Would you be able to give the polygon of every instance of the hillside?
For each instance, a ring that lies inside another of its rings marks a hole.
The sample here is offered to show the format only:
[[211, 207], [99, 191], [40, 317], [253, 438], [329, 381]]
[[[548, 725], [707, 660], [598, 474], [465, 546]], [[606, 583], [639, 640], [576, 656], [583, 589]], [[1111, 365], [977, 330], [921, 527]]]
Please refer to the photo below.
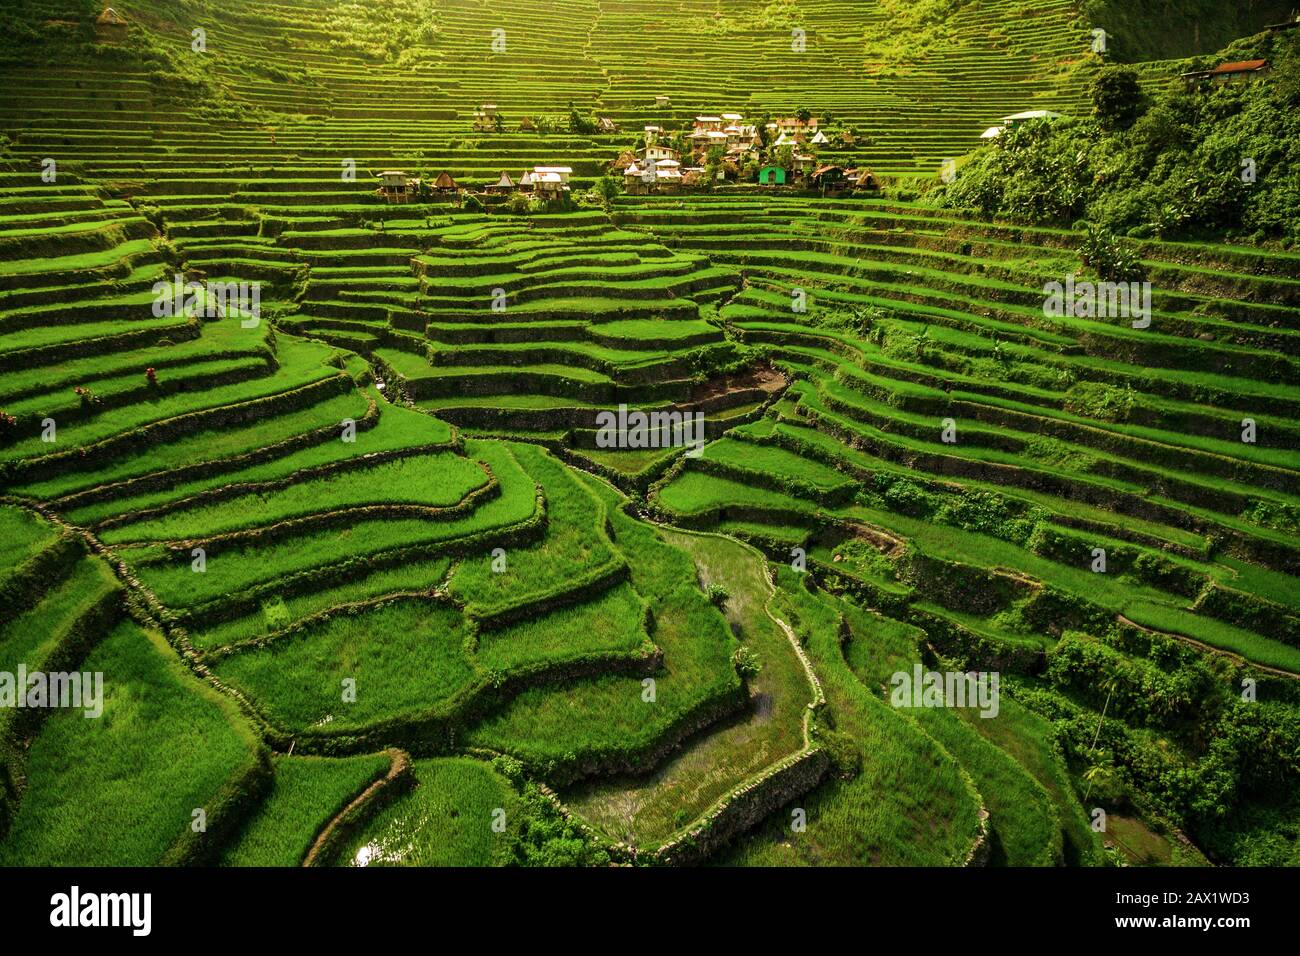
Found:
[[[1248, 37], [1265, 5], [1189, 40], [1156, 11], [1140, 26], [1179, 34], [1179, 44], [1141, 46], [1141, 89], [1198, 135], [1151, 145], [1137, 160], [1094, 116], [1089, 20], [1067, 0], [702, 1], [395, 0], [379, 7], [336, 0], [127, 0], [118, 33], [97, 32], [91, 0], [20, 0], [2, 13], [0, 139], [0, 596], [0, 669], [98, 669], [112, 692], [108, 719], [0, 710], [0, 861], [16, 864], [817, 865], [1294, 865], [1300, 857], [1300, 260], [1283, 209], [1300, 157], [1255, 115], [1285, 116], [1294, 62], [1285, 39]], [[780, 187], [734, 177], [641, 192], [609, 165], [658, 125], [667, 144], [724, 110], [812, 132], [801, 111], [835, 134], [824, 146], [762, 147]], [[1258, 149], [1269, 216], [1150, 226], [1208, 151], [1218, 121]], [[1000, 675], [998, 711], [897, 704], [890, 683], [917, 670]], [[1276, 64], [1251, 87], [1188, 92], [1175, 75], [1259, 48]], [[1051, 288], [1123, 279], [1137, 284], [1123, 311], [1049, 307]], [[677, 415], [668, 448], [605, 427], [618, 409]], [[1026, 109], [1066, 113], [982, 147], [981, 132]], [[872, 188], [815, 186], [811, 167], [872, 171]], [[520, 194], [517, 174], [541, 166], [564, 190]], [[386, 203], [376, 174], [392, 170], [409, 202]], [[134, 828], [120, 808], [136, 799], [160, 822]], [[682, 447], [692, 415], [704, 416], [701, 447]], [[92, 784], [107, 760], [124, 769], [106, 791]]]

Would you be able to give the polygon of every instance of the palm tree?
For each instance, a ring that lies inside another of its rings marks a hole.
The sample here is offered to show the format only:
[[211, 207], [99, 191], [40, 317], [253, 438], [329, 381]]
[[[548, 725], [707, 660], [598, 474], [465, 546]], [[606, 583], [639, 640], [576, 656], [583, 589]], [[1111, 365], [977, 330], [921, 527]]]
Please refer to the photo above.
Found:
[[[1114, 692], [1118, 687], [1120, 682], [1118, 676], [1114, 671], [1105, 675], [1098, 684], [1099, 688], [1107, 690], [1107, 697], [1091, 744], [1089, 749], [1091, 753], [1096, 754], [1096, 746], [1109, 704]], [[1112, 771], [1099, 762], [1090, 767], [1083, 777], [1089, 782], [1085, 792], [1084, 801], [1086, 802], [1094, 781], [1099, 779], [1103, 782], [1108, 779]]]

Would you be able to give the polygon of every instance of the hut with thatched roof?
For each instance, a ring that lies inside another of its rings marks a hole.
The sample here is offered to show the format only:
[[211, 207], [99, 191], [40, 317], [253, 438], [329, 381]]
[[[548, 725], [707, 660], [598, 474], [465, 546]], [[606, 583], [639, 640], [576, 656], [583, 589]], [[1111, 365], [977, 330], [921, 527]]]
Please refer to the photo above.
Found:
[[517, 187], [506, 171], [502, 171], [499, 180], [495, 183], [487, 186], [486, 191], [490, 193], [506, 194], [515, 191]]
[[450, 174], [445, 171], [438, 175], [433, 184], [433, 192], [438, 195], [445, 196], [453, 196], [459, 194], [459, 186]]
[[121, 42], [126, 39], [129, 27], [128, 21], [111, 6], [106, 6], [95, 21], [96, 36], [99, 41], [111, 43]]

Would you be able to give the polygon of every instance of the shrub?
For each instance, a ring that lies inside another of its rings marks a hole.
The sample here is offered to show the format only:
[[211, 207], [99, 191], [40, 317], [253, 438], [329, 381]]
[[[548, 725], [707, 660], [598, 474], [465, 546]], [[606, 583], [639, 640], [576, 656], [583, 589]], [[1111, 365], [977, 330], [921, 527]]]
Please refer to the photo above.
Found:
[[621, 191], [620, 183], [612, 177], [604, 176], [596, 180], [593, 190], [598, 198], [601, 206], [608, 212]]
[[102, 404], [102, 400], [88, 387], [78, 386], [74, 386], [74, 392], [78, 397], [83, 410], [88, 409], [95, 405]]
[[723, 585], [715, 583], [710, 583], [705, 589], [705, 594], [709, 601], [717, 607], [722, 608], [730, 598], [730, 593]]
[[1112, 422], [1123, 422], [1128, 420], [1136, 403], [1136, 393], [1129, 384], [1123, 389], [1105, 383], [1086, 381], [1077, 383], [1067, 391], [1064, 406], [1066, 411], [1096, 420]]
[[1117, 282], [1143, 281], [1148, 276], [1134, 246], [1121, 240], [1103, 225], [1090, 225], [1079, 248], [1080, 257], [1083, 264], [1095, 270], [1102, 280]]
[[761, 664], [755, 652], [747, 646], [742, 645], [734, 650], [731, 657], [731, 663], [742, 679], [749, 680], [757, 676], [761, 670]]
[[1104, 128], [1112, 130], [1128, 130], [1145, 111], [1145, 96], [1139, 84], [1136, 72], [1129, 67], [1115, 66], [1106, 68], [1097, 74], [1090, 87], [1090, 95], [1093, 105], [1093, 113]]

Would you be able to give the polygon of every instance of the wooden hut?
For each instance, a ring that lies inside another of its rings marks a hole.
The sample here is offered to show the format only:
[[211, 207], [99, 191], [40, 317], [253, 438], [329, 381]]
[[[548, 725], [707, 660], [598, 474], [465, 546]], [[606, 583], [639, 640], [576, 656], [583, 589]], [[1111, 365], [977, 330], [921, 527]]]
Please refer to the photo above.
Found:
[[419, 186], [419, 179], [408, 178], [403, 170], [387, 170], [377, 174], [382, 183], [376, 193], [389, 204], [402, 204], [412, 202], [416, 197]]

